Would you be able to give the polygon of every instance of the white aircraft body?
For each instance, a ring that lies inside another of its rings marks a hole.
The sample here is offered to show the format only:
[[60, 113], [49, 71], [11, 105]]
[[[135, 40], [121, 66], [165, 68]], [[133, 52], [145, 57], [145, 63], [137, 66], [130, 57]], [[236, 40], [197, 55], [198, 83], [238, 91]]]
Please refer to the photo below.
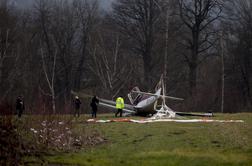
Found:
[[[157, 104], [161, 99], [162, 101], [162, 97], [174, 100], [178, 100], [182, 101], [184, 99], [169, 96], [165, 96], [161, 95], [162, 89], [163, 88], [159, 88], [155, 93], [149, 93], [138, 91], [132, 90], [128, 95], [129, 99], [131, 102], [131, 104], [125, 104], [125, 109], [124, 107], [123, 112], [130, 114], [146, 116], [148, 115], [152, 115], [156, 113], [157, 113], [158, 109], [157, 107], [162, 107], [157, 105]], [[115, 101], [107, 100], [99, 98], [100, 100], [99, 105], [107, 108], [116, 109], [115, 105], [116, 105]], [[208, 113], [202, 114], [196, 113], [176, 112], [172, 110], [169, 107], [169, 111], [173, 111], [175, 113], [174, 114], [182, 116], [184, 115], [191, 116], [211, 116], [213, 115]], [[131, 96], [132, 93], [140, 94], [133, 100]]]
[[[125, 107], [123, 110], [124, 113], [136, 115], [144, 115], [142, 116], [152, 115], [158, 112], [165, 102], [165, 99], [176, 100], [182, 101], [185, 99], [169, 96], [164, 95], [164, 90], [163, 91], [164, 86], [159, 86], [160, 87], [155, 89], [157, 89], [155, 93], [151, 93], [143, 92], [137, 87], [133, 88], [128, 95], [129, 101], [130, 99], [131, 104], [125, 104], [124, 103]], [[101, 99], [103, 98], [98, 97], [99, 99], [99, 106], [110, 108], [116, 110], [116, 102], [111, 100]], [[166, 110], [167, 109], [174, 114], [182, 116], [184, 115], [189, 116], [212, 116], [212, 114], [210, 113], [201, 114], [197, 113], [177, 112], [174, 111], [165, 105]], [[88, 95], [84, 94], [83, 96], [90, 97], [92, 96]], [[164, 83], [160, 81], [158, 85], [163, 84]], [[162, 105], [158, 105], [161, 101]], [[82, 93], [78, 95], [82, 96]], [[78, 93], [74, 92], [72, 92], [76, 94]]]

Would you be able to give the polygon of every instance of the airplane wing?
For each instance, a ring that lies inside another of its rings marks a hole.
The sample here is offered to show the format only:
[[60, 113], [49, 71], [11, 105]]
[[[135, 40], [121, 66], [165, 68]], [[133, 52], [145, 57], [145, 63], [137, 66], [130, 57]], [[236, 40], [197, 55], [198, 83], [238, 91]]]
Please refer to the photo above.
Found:
[[[110, 108], [116, 110], [116, 102], [114, 101], [101, 98], [98, 97], [99, 101], [99, 104], [97, 104], [103, 107]], [[123, 112], [126, 112], [131, 114], [135, 114], [136, 112], [135, 110], [134, 112], [134, 107], [132, 105], [128, 104], [123, 104], [125, 105], [125, 109], [124, 107]], [[92, 95], [91, 95], [84, 93], [71, 91], [71, 92], [73, 95], [77, 95], [84, 98], [90, 98], [90, 99], [94, 96]]]
[[[115, 101], [103, 99], [99, 98], [99, 105], [104, 107], [109, 108], [116, 110], [116, 103]], [[133, 106], [128, 104], [123, 104], [125, 105], [125, 109], [124, 107], [123, 112], [131, 113], [131, 114], [133, 113], [134, 114], [137, 112], [135, 111], [134, 110]]]
[[[102, 106], [108, 108], [115, 109], [116, 111], [116, 107], [113, 105], [108, 104], [101, 102], [99, 102], [99, 106]], [[124, 107], [123, 112], [127, 112], [133, 114], [137, 113], [133, 110], [131, 110], [129, 109], [125, 108]]]
[[[144, 92], [138, 91], [130, 91], [133, 93], [143, 94], [153, 96], [157, 96], [161, 97], [164, 95], [159, 95], [151, 93]], [[179, 98], [170, 96], [164, 96], [165, 98], [174, 100], [178, 100], [183, 101], [184, 99], [183, 98]]]
[[[99, 98], [99, 101], [102, 103], [108, 104], [114, 106], [116, 105], [116, 102], [114, 101], [101, 98]], [[128, 104], [124, 104], [125, 108], [128, 109], [133, 110], [134, 108], [132, 105]]]
[[192, 116], [207, 117], [213, 117], [213, 113], [197, 113], [183, 112], [175, 112], [177, 115], [182, 116]]

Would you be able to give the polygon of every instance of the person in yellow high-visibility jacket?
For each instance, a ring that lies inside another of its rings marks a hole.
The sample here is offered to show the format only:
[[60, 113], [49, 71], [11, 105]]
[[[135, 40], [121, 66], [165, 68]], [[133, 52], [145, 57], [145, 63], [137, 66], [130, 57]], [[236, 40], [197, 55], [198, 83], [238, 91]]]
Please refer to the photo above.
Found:
[[118, 97], [116, 100], [116, 107], [117, 111], [115, 115], [116, 118], [118, 114], [119, 113], [120, 113], [120, 117], [122, 117], [122, 113], [124, 106], [124, 99], [122, 97]]

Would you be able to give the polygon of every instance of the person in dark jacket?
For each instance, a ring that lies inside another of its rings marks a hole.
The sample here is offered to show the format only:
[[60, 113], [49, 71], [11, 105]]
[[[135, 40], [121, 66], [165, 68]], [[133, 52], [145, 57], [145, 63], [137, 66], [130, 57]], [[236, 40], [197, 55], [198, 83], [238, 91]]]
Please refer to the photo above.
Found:
[[19, 118], [21, 118], [22, 114], [25, 109], [24, 103], [21, 96], [17, 96], [19, 97], [16, 99], [16, 111]]
[[80, 108], [81, 102], [78, 96], [75, 96], [74, 105], [75, 103], [75, 111], [74, 116], [75, 116], [79, 117], [80, 115]]
[[94, 96], [91, 101], [90, 105], [92, 109], [92, 118], [96, 118], [97, 109], [97, 105], [99, 102], [99, 101], [96, 96]]

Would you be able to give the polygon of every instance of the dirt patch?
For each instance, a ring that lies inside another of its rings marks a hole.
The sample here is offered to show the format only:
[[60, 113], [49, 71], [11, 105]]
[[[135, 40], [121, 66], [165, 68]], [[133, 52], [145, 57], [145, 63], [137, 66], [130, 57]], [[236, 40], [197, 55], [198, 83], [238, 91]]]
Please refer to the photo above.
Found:
[[[84, 126], [73, 125], [71, 119], [48, 118], [26, 119], [18, 119], [11, 117], [0, 117], [0, 157], [0, 165], [33, 165], [44, 163], [43, 156], [48, 155], [53, 155], [57, 153], [66, 152], [75, 152], [80, 150], [86, 148], [100, 144], [106, 141], [100, 134], [100, 133], [93, 129], [88, 129]], [[36, 158], [35, 163], [30, 163], [34, 161], [23, 161], [24, 157]]]

